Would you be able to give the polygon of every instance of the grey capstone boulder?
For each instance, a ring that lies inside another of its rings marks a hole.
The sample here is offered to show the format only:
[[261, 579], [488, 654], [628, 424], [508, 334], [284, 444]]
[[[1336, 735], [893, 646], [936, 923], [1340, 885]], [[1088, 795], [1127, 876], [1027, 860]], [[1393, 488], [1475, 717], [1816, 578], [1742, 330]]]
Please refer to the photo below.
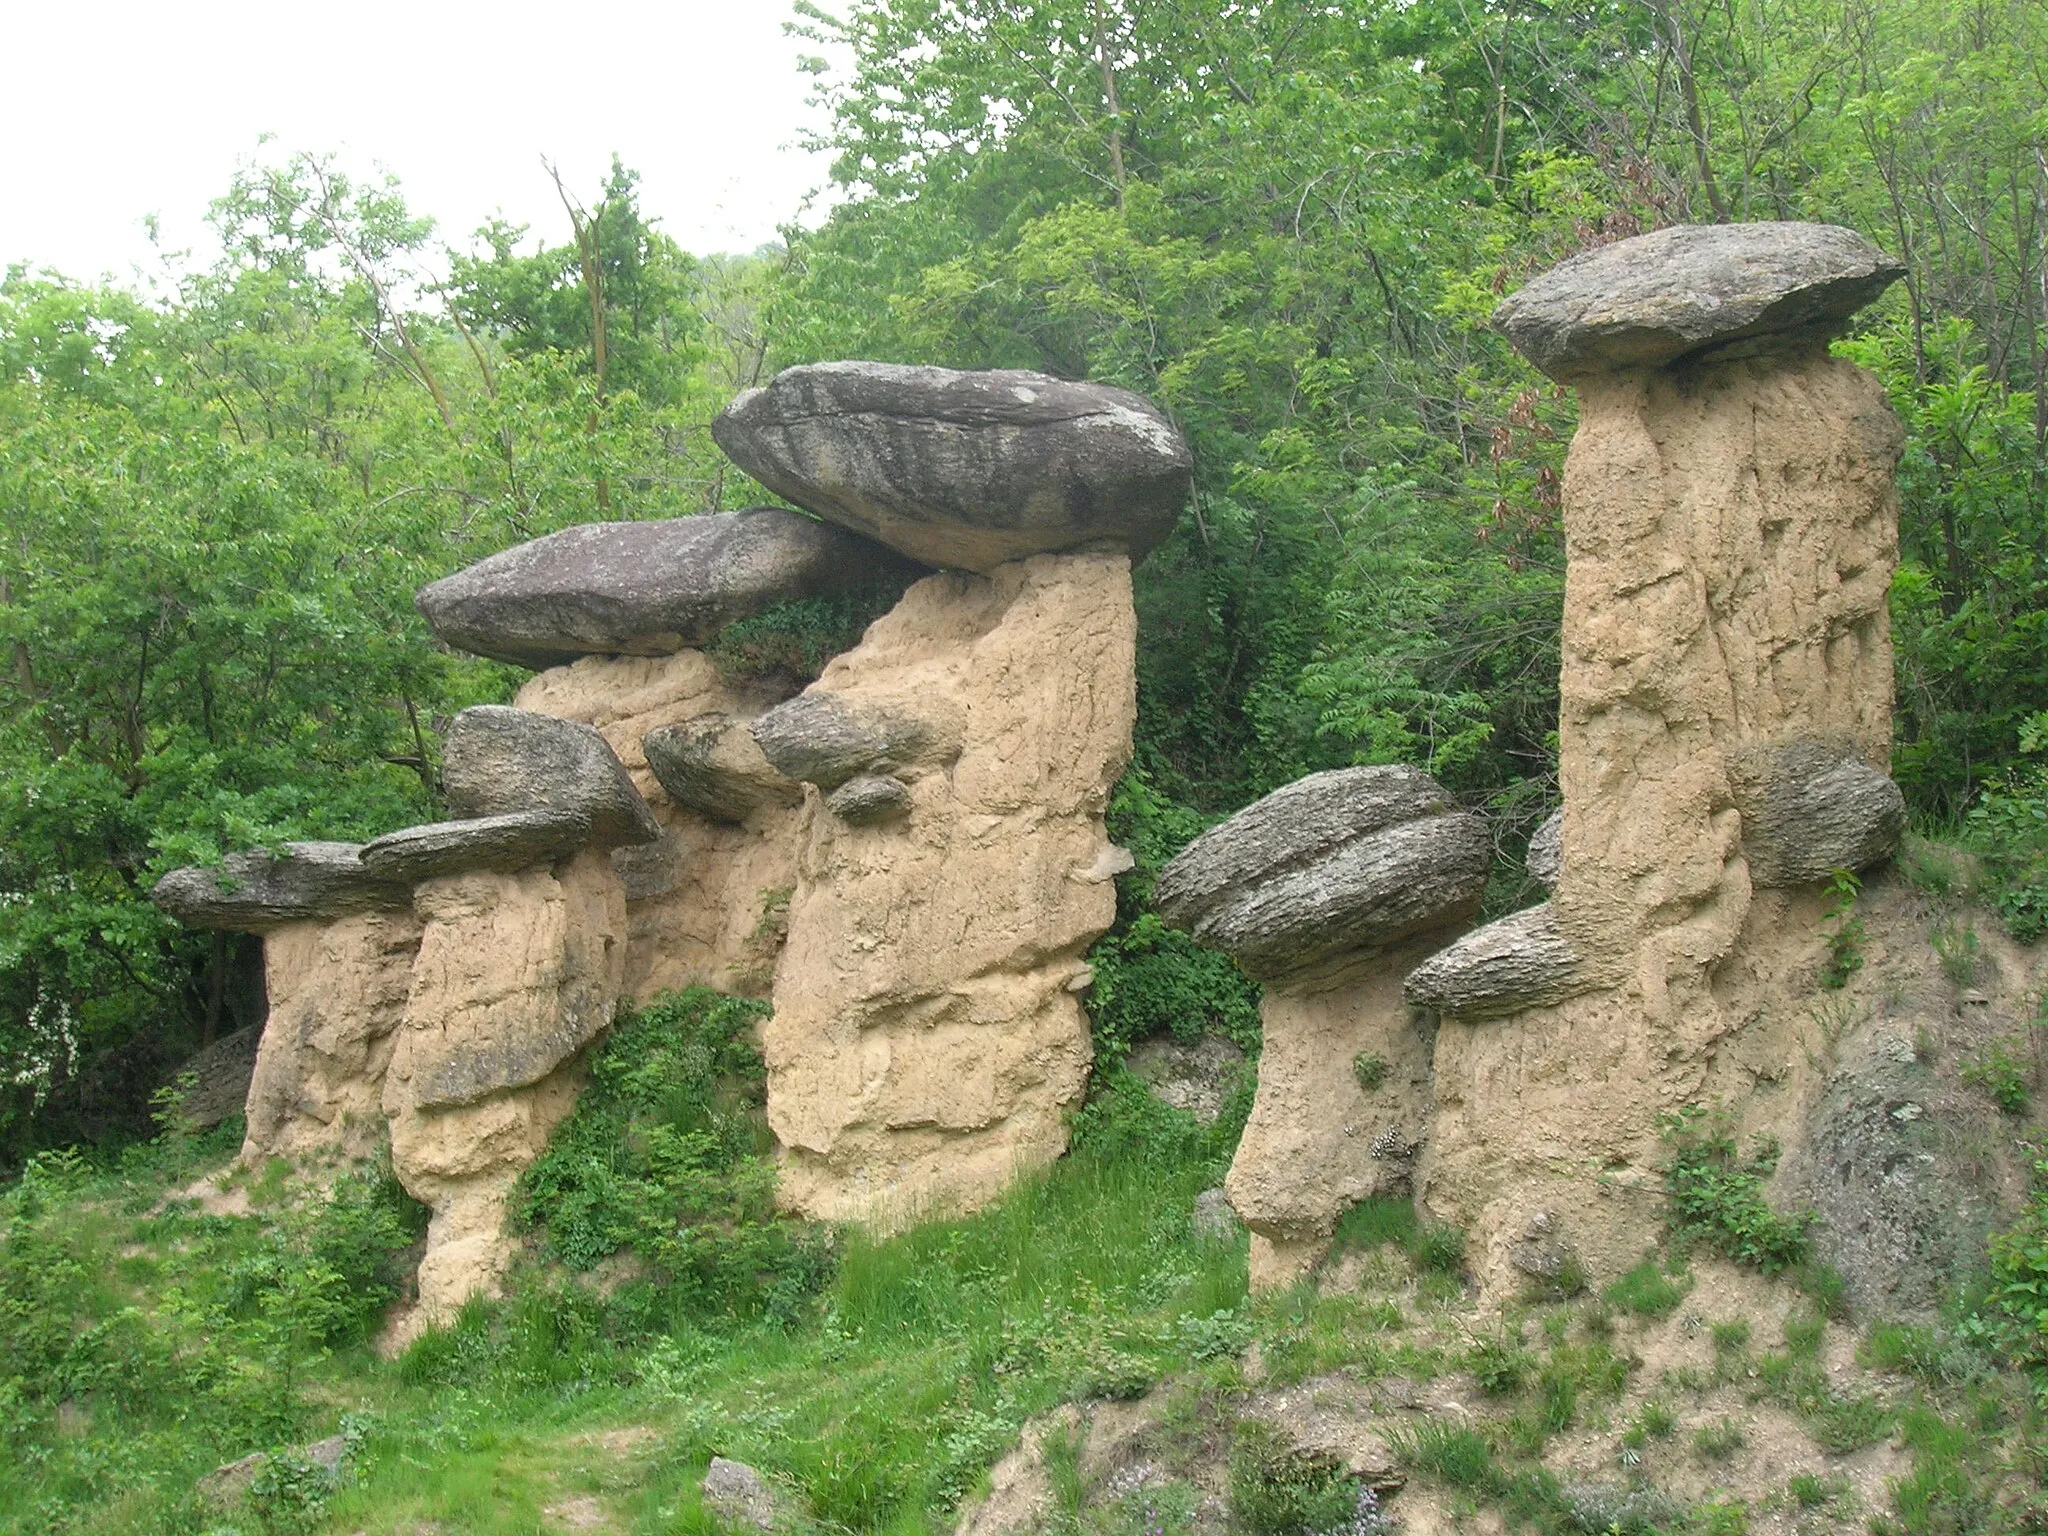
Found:
[[656, 728], [642, 737], [642, 749], [652, 772], [673, 802], [717, 821], [738, 824], [766, 803], [800, 804], [802, 788], [770, 766], [745, 724], [723, 713], [711, 713], [680, 723]]
[[260, 849], [228, 856], [219, 868], [187, 867], [166, 873], [150, 893], [154, 904], [187, 927], [261, 933], [297, 921], [333, 919], [367, 911], [403, 909], [410, 903], [410, 888], [363, 865], [360, 844], [332, 842], [293, 842], [279, 859]]
[[1621, 368], [1663, 366], [1709, 348], [1723, 350], [1769, 337], [1797, 335], [1819, 339], [1838, 333], [1849, 318], [1905, 273], [1904, 266], [1856, 232], [1839, 226], [1800, 222], [1763, 222], [1746, 225], [1677, 225], [1580, 253], [1535, 278], [1495, 309], [1494, 324], [1536, 367], [1559, 381]]
[[1364, 767], [1314, 774], [1260, 800], [1195, 840], [1163, 870], [1153, 897], [1167, 923], [1190, 931], [1198, 941], [1231, 954], [1257, 979], [1275, 981], [1345, 953], [1376, 951], [1423, 932], [1469, 920], [1480, 902], [1493, 854], [1491, 836], [1482, 818], [1456, 808], [1440, 785], [1417, 768]]
[[1837, 869], [1861, 870], [1894, 854], [1906, 828], [1902, 791], [1885, 775], [1870, 767], [1852, 748], [1810, 738], [1739, 755], [1731, 773], [1736, 803], [1742, 817], [1744, 850], [1753, 886], [1784, 887], [1826, 880]]
[[1149, 401], [1126, 391], [1021, 371], [963, 372], [938, 368], [851, 361], [798, 366], [737, 397], [712, 424], [713, 438], [741, 468], [782, 497], [923, 562], [985, 573], [999, 564], [1040, 553], [1104, 544], [1140, 557], [1171, 531], [1191, 493], [1191, 455], [1181, 435]]
[[589, 655], [664, 655], [708, 642], [729, 625], [785, 601], [886, 587], [899, 592], [922, 572], [895, 554], [853, 533], [781, 508], [757, 509], [668, 520], [582, 524], [505, 550], [420, 590], [415, 604], [436, 636], [453, 648], [539, 670]]
[[1580, 958], [1558, 927], [1552, 905], [1548, 902], [1522, 910], [1466, 935], [1414, 969], [1403, 982], [1404, 999], [1412, 1006], [1440, 1011], [1470, 1022], [1505, 1017], [1526, 1009], [1562, 1001], [1579, 990]]
[[458, 819], [474, 819], [529, 812], [583, 824], [589, 845], [606, 848], [655, 842], [661, 827], [607, 742], [589, 725], [505, 706], [476, 706], [458, 713], [444, 736], [443, 777], [450, 809]]
[[1532, 836], [1526, 853], [1525, 866], [1529, 874], [1547, 889], [1554, 890], [1561, 876], [1563, 863], [1563, 808], [1558, 808], [1543, 822]]
[[510, 873], [563, 859], [589, 845], [587, 822], [547, 811], [528, 811], [421, 825], [386, 834], [363, 847], [365, 865], [382, 877], [411, 886], [428, 879], [451, 875], [484, 872]]
[[927, 723], [872, 707], [859, 706], [833, 693], [811, 691], [769, 709], [750, 723], [749, 731], [769, 764], [788, 779], [812, 783], [828, 793], [857, 776], [886, 773], [922, 755], [933, 735]]
[[827, 801], [828, 808], [843, 821], [853, 826], [872, 826], [899, 820], [909, 815], [912, 808], [910, 789], [899, 779], [886, 775], [861, 775], [849, 780], [831, 793]]

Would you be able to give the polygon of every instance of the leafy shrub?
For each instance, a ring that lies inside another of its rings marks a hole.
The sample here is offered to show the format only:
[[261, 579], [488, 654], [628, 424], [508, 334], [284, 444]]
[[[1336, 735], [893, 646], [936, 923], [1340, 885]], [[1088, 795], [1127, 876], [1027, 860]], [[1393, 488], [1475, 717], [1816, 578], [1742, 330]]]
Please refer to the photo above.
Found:
[[1230, 1528], [1244, 1536], [1316, 1536], [1347, 1525], [1356, 1512], [1358, 1484], [1331, 1460], [1300, 1452], [1269, 1426], [1254, 1420], [1240, 1421], [1232, 1443], [1228, 1467]]
[[594, 1060], [590, 1085], [541, 1158], [523, 1174], [515, 1203], [519, 1219], [542, 1232], [545, 1250], [573, 1269], [586, 1270], [616, 1253], [628, 1250], [649, 1266], [670, 1308], [690, 1316], [790, 1315], [830, 1274], [832, 1245], [826, 1232], [782, 1218], [774, 1211], [774, 1172], [764, 1118], [765, 1070], [751, 1032], [767, 1006], [696, 988], [663, 997], [620, 1020]]
[[1137, 1075], [1115, 1065], [1095, 1073], [1087, 1101], [1074, 1118], [1074, 1151], [1078, 1156], [1109, 1164], [1146, 1164], [1159, 1169], [1207, 1169], [1212, 1180], [1221, 1178], [1249, 1112], [1252, 1086], [1248, 1080], [1225, 1104], [1216, 1121], [1205, 1127], [1190, 1111], [1164, 1104]]
[[706, 651], [728, 681], [775, 681], [799, 688], [816, 678], [830, 659], [856, 646], [867, 626], [891, 608], [901, 592], [884, 584], [850, 594], [788, 601], [725, 627]]
[[1763, 1186], [1780, 1155], [1774, 1143], [1765, 1142], [1746, 1160], [1740, 1158], [1724, 1114], [1696, 1105], [1661, 1118], [1660, 1127], [1673, 1150], [1673, 1161], [1666, 1174], [1666, 1187], [1672, 1210], [1674, 1235], [1682, 1241], [1701, 1241], [1732, 1260], [1774, 1275], [1802, 1263], [1808, 1255], [1811, 1230], [1819, 1218], [1809, 1211], [1782, 1215], [1772, 1211], [1762, 1195]]
[[1840, 990], [1863, 965], [1863, 945], [1866, 935], [1863, 920], [1854, 910], [1861, 886], [1859, 877], [1849, 869], [1836, 869], [1825, 887], [1826, 899], [1825, 918], [1834, 925], [1826, 938], [1828, 953], [1820, 972], [1820, 985], [1831, 990]]
[[[2048, 765], [2036, 764], [2009, 773], [2004, 781], [1985, 787], [1965, 817], [1966, 836], [1985, 861], [1990, 897], [2012, 937], [2028, 944], [2048, 933]], [[2030, 753], [2048, 752], [2048, 710], [2033, 716], [2020, 727], [2020, 750]]]
[[2038, 1367], [2048, 1367], [2048, 1155], [2034, 1161], [2034, 1188], [2028, 1205], [2016, 1225], [1993, 1236], [1991, 1244], [1992, 1282], [1990, 1305], [2010, 1324], [2013, 1352], [2022, 1360]]
[[1138, 1041], [1164, 1033], [1189, 1043], [1208, 1032], [1228, 1038], [1248, 1052], [1256, 1052], [1260, 1039], [1258, 988], [1227, 955], [1200, 947], [1188, 935], [1168, 928], [1156, 913], [1144, 912], [1098, 941], [1088, 956], [1096, 978], [1086, 996], [1098, 1058], [1111, 1064], [1119, 1060]]
[[1503, 1335], [1477, 1339], [1468, 1351], [1465, 1362], [1484, 1392], [1492, 1396], [1505, 1396], [1518, 1391], [1534, 1373], [1536, 1358], [1516, 1340]]
[[1961, 1077], [1964, 1082], [1981, 1090], [2006, 1114], [2017, 1117], [2025, 1115], [2029, 1106], [2030, 1063], [2014, 1053], [2008, 1039], [1991, 1042], [1974, 1060], [1963, 1067]]
[[1353, 1059], [1354, 1074], [1362, 1090], [1369, 1092], [1376, 1090], [1384, 1084], [1388, 1070], [1388, 1063], [1382, 1054], [1374, 1052], [1360, 1052]]

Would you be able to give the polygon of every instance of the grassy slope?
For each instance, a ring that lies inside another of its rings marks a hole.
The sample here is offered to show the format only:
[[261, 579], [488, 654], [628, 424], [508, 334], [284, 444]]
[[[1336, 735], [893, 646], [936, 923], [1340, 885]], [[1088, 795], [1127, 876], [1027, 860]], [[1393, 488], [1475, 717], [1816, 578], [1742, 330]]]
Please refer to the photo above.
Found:
[[[32, 1242], [77, 1264], [62, 1293], [78, 1324], [137, 1331], [97, 1379], [40, 1408], [14, 1389], [0, 1474], [0, 1529], [9, 1532], [363, 1532], [710, 1531], [694, 1489], [711, 1454], [733, 1455], [771, 1473], [822, 1527], [909, 1533], [950, 1529], [954, 1507], [1032, 1418], [1061, 1403], [1146, 1396], [1145, 1491], [1135, 1494], [1105, 1466], [1052, 1479], [1057, 1523], [1105, 1531], [1282, 1523], [1323, 1469], [1278, 1463], [1221, 1470], [1237, 1417], [1263, 1416], [1290, 1391], [1333, 1399], [1390, 1379], [1426, 1384], [1444, 1410], [1388, 1418], [1413, 1482], [1392, 1507], [1418, 1523], [1494, 1507], [1548, 1530], [1599, 1529], [1647, 1508], [1666, 1529], [1856, 1529], [1888, 1519], [1917, 1534], [2022, 1528], [2044, 1429], [2024, 1383], [1954, 1339], [1882, 1329], [1861, 1347], [1790, 1292], [1721, 1266], [1642, 1274], [1604, 1299], [1532, 1300], [1503, 1316], [1479, 1314], [1454, 1276], [1455, 1247], [1388, 1208], [1366, 1208], [1325, 1287], [1247, 1303], [1242, 1246], [1196, 1238], [1187, 1209], [1215, 1163], [1147, 1158], [1127, 1144], [1116, 1157], [1079, 1156], [982, 1215], [847, 1248], [835, 1280], [800, 1322], [633, 1338], [611, 1335], [603, 1303], [534, 1271], [504, 1304], [472, 1306], [453, 1329], [391, 1363], [357, 1341], [323, 1352], [301, 1333], [266, 1331], [247, 1278], [302, 1212], [285, 1181], [263, 1180], [249, 1216], [212, 1216], [162, 1197], [205, 1161], [206, 1147], [158, 1148], [111, 1174], [71, 1170], [7, 1195], [10, 1251]], [[255, 1509], [224, 1517], [191, 1492], [199, 1475], [246, 1450], [308, 1439], [340, 1427], [358, 1439], [357, 1476], [325, 1505], [296, 1513], [287, 1486]], [[1626, 1504], [1630, 1479], [1664, 1487], [1668, 1501]]]

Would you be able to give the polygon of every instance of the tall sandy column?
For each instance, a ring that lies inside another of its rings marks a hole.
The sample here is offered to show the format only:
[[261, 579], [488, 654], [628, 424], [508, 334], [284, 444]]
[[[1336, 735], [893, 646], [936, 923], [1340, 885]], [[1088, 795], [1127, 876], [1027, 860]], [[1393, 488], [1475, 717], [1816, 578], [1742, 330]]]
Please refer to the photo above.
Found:
[[1901, 271], [1859, 235], [1824, 225], [1765, 224], [1668, 229], [1587, 253], [1536, 279], [1502, 307], [1496, 323], [1542, 370], [1578, 389], [1583, 415], [1564, 474], [1566, 585], [1560, 687], [1561, 864], [1552, 901], [1469, 936], [1409, 977], [1409, 1000], [1439, 1012], [1437, 1130], [1421, 1168], [1426, 1203], [1474, 1230], [1483, 1262], [1498, 1275], [1518, 1251], [1572, 1244], [1596, 1273], [1632, 1263], [1658, 1229], [1659, 1116], [1698, 1097], [1718, 1043], [1745, 1023], [1720, 986], [1745, 948], [1759, 887], [1800, 887], [1887, 856], [1903, 827], [1903, 803], [1887, 776], [1892, 677], [1886, 599], [1897, 551], [1894, 475], [1902, 433], [1874, 377], [1827, 352], [1827, 340]]

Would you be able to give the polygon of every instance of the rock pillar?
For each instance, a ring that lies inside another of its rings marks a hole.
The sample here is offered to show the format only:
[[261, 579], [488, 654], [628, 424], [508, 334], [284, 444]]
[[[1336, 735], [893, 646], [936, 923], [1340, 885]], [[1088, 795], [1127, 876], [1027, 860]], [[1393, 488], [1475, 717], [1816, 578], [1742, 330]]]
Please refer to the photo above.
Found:
[[1412, 1159], [1427, 1138], [1433, 1109], [1432, 1026], [1403, 1003], [1400, 980], [1476, 915], [1491, 861], [1492, 839], [1481, 818], [1456, 808], [1439, 784], [1416, 768], [1368, 767], [1314, 774], [1255, 803], [1193, 842], [1163, 870], [1155, 895], [1165, 920], [1232, 954], [1265, 988], [1261, 1008], [1264, 1036], [1254, 1106], [1224, 1187], [1232, 1205], [1251, 1230], [1251, 1282], [1259, 1290], [1292, 1283], [1322, 1256], [1338, 1217], [1364, 1197], [1408, 1191]]
[[1437, 1131], [1420, 1169], [1427, 1204], [1474, 1231], [1483, 1269], [1503, 1275], [1526, 1232], [1558, 1233], [1597, 1275], [1631, 1264], [1658, 1231], [1659, 1116], [1699, 1096], [1718, 1042], [1743, 1021], [1718, 986], [1750, 930], [1756, 889], [1827, 877], [1827, 858], [1854, 867], [1888, 854], [1902, 826], [1903, 804], [1886, 778], [1892, 673], [1886, 599], [1897, 551], [1893, 480], [1902, 434], [1874, 378], [1827, 353], [1826, 338], [1899, 269], [1851, 232], [1801, 224], [1669, 229], [1594, 251], [1536, 280], [1502, 307], [1498, 323], [1545, 371], [1578, 387], [1583, 415], [1564, 470], [1566, 568], [1560, 710], [1561, 862], [1551, 903], [1474, 934], [1411, 976], [1409, 998], [1443, 1013], [1436, 1055]]
[[974, 1207], [1066, 1148], [1066, 1114], [1083, 1089], [1092, 1052], [1077, 989], [1086, 984], [1085, 949], [1114, 919], [1116, 858], [1101, 818], [1128, 755], [1135, 708], [1135, 625], [1127, 559], [1119, 554], [1042, 555], [997, 566], [989, 575], [943, 574], [920, 582], [806, 693], [755, 721], [754, 734], [771, 763], [806, 786], [788, 934], [765, 1031], [770, 1122], [785, 1150], [782, 1201], [812, 1216], [900, 1224], [926, 1212]]

